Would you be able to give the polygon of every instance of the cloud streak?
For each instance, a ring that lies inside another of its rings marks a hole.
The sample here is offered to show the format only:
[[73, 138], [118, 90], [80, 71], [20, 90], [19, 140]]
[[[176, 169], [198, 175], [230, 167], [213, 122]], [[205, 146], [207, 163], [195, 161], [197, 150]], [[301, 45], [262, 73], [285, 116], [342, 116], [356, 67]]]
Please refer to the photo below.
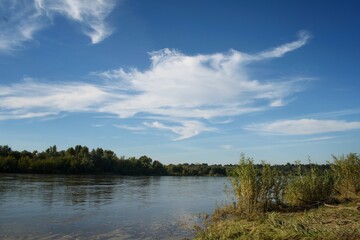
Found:
[[2, 16], [2, 19], [0, 19], [0, 52], [10, 52], [21, 47], [23, 43], [32, 40], [35, 33], [44, 28], [47, 24], [47, 22], [43, 20], [41, 12], [32, 1], [23, 1], [5, 0], [0, 2], [0, 16]]
[[130, 131], [143, 131], [146, 129], [142, 126], [135, 126], [123, 125], [115, 124], [112, 126], [123, 129]]
[[0, 120], [15, 119], [38, 117], [43, 117], [52, 115], [56, 115], [62, 112], [80, 112], [93, 111], [99, 104], [103, 103], [105, 99], [109, 94], [99, 86], [82, 83], [64, 84], [57, 84], [41, 83], [33, 81], [26, 81], [25, 83], [17, 84], [10, 86], [0, 86]]
[[0, 52], [11, 52], [20, 49], [26, 43], [34, 39], [35, 34], [52, 24], [54, 17], [59, 16], [64, 17], [72, 21], [79, 23], [84, 34], [88, 36], [93, 44], [97, 44], [112, 34], [112, 30], [106, 22], [106, 18], [115, 6], [115, 1], [111, 0], [95, 0], [91, 1], [81, 0], [55, 0], [51, 1], [41, 0], [3, 0], [0, 4], [0, 15], [3, 17], [0, 21]]
[[307, 43], [310, 38], [310, 34], [308, 32], [304, 31], [300, 31], [298, 34], [299, 39], [290, 43], [285, 44], [272, 49], [268, 50], [252, 56], [248, 58], [255, 61], [270, 58], [276, 58], [281, 57], [285, 54], [289, 52], [293, 51], [303, 46]]
[[335, 132], [339, 132], [360, 129], [360, 122], [352, 122], [340, 120], [328, 120], [306, 119], [300, 119], [296, 120], [282, 120], [269, 123], [251, 124], [244, 128], [247, 130], [254, 131], [256, 132], [268, 134], [296, 135], [309, 135], [326, 133]]
[[166, 125], [162, 123], [156, 121], [154, 122], [149, 123], [144, 121], [144, 125], [149, 127], [158, 129], [163, 130], [169, 130], [174, 133], [180, 136], [172, 140], [176, 141], [181, 140], [182, 140], [196, 136], [202, 132], [214, 131], [216, 129], [208, 127], [207, 127], [202, 123], [198, 121], [186, 121], [182, 123], [180, 124], [182, 125]]
[[336, 139], [336, 137], [330, 136], [326, 136], [324, 137], [319, 137], [303, 139], [291, 140], [284, 141], [284, 143], [305, 143], [320, 142]]
[[92, 1], [84, 0], [56, 0], [52, 1], [42, 0], [35, 0], [35, 5], [49, 16], [56, 15], [60, 15], [79, 23], [81, 26], [84, 34], [88, 36], [91, 40], [93, 44], [97, 44], [107, 37], [112, 34], [112, 29], [106, 24], [105, 19], [113, 9], [115, 5], [115, 0], [90, 0]]
[[[289, 98], [302, 89], [303, 81], [296, 79], [289, 79], [285, 81], [269, 81], [265, 79], [254, 79], [248, 74], [247, 69], [248, 64], [274, 57], [279, 57], [304, 45], [308, 38], [306, 34], [301, 34], [298, 40], [258, 54], [251, 55], [234, 50], [224, 53], [187, 55], [175, 50], [165, 49], [150, 53], [151, 66], [144, 70], [132, 69], [127, 71], [122, 68], [93, 74], [99, 79], [98, 84], [80, 83], [61, 83], [57, 84], [29, 81], [8, 86], [0, 86], [0, 119], [17, 119], [29, 116], [57, 114], [61, 112], [91, 112], [107, 114], [111, 114], [121, 119], [130, 118], [145, 118], [153, 121], [143, 123], [145, 127], [170, 131], [176, 135], [175, 140], [181, 140], [193, 137], [205, 132], [217, 130], [217, 119], [229, 119], [233, 117], [248, 113], [263, 111], [284, 106]], [[132, 126], [117, 126], [131, 131]]]

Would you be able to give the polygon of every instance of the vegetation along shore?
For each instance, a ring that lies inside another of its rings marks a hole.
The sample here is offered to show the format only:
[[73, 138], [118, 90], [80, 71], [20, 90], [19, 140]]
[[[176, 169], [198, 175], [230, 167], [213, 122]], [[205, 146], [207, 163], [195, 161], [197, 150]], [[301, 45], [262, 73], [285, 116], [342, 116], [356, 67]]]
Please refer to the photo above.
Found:
[[197, 229], [196, 239], [334, 239], [360, 239], [360, 159], [359, 155], [352, 153], [346, 156], [334, 157], [328, 168], [324, 170], [317, 165], [313, 165], [305, 170], [299, 163], [296, 171], [290, 174], [282, 172], [266, 163], [260, 168], [253, 164], [253, 160], [242, 155], [238, 166], [233, 169], [231, 177], [235, 197], [235, 201], [231, 204], [217, 208], [211, 216], [206, 216], [205, 224]]

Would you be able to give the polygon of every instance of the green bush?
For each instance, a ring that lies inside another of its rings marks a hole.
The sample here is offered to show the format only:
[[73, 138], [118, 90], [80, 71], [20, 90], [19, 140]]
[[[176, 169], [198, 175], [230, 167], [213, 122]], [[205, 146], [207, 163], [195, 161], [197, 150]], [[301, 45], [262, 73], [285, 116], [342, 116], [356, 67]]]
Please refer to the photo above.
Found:
[[250, 216], [257, 213], [269, 211], [273, 207], [275, 203], [281, 203], [285, 179], [282, 175], [270, 167], [270, 165], [263, 162], [261, 169], [255, 166], [252, 158], [246, 158], [244, 154], [242, 154], [239, 164], [233, 171], [231, 179], [235, 195], [237, 198], [237, 210], [241, 213]]
[[333, 163], [331, 164], [331, 168], [335, 174], [336, 180], [336, 190], [338, 194], [342, 197], [348, 198], [355, 197], [359, 197], [360, 193], [360, 156], [354, 153], [350, 153], [345, 157], [344, 155], [339, 157], [333, 156]]
[[334, 191], [335, 178], [332, 172], [327, 170], [321, 172], [317, 166], [311, 165], [310, 169], [302, 173], [301, 168], [299, 163], [299, 168], [297, 174], [290, 178], [289, 182], [285, 189], [285, 193], [284, 198], [285, 202], [291, 205], [296, 206], [300, 206], [312, 204], [317, 204], [322, 203], [328, 201], [331, 197]]
[[260, 183], [257, 178], [257, 170], [253, 163], [253, 159], [249, 158], [246, 158], [244, 154], [242, 154], [239, 164], [234, 170], [232, 179], [232, 183], [234, 190], [235, 195], [238, 201], [237, 205], [240, 211], [246, 214], [251, 214], [257, 211], [257, 198], [259, 194]]

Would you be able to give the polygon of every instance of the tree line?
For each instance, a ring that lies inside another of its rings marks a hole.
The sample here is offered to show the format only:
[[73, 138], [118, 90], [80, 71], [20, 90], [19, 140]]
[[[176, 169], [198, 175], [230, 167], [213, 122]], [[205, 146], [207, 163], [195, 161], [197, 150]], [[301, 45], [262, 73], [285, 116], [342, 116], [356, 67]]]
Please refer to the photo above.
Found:
[[[205, 163], [188, 164], [188, 163], [166, 165], [157, 160], [154, 160], [147, 156], [125, 158], [124, 156], [118, 157], [113, 151], [100, 148], [90, 150], [88, 147], [80, 145], [63, 150], [58, 150], [56, 145], [51, 146], [42, 152], [25, 150], [21, 151], [12, 150], [8, 145], [0, 145], [0, 173], [30, 173], [53, 174], [106, 174], [131, 175], [185, 176], [227, 176], [231, 175], [236, 166], [231, 164], [225, 165], [217, 164], [209, 165]], [[288, 163], [284, 165], [273, 165], [272, 167], [286, 173], [290, 173], [294, 171], [297, 165]], [[305, 170], [310, 168], [312, 164], [303, 164], [302, 167]], [[330, 167], [328, 165], [319, 165], [320, 168], [324, 170]], [[261, 163], [256, 166], [262, 168]]]
[[40, 152], [36, 151], [31, 152], [26, 150], [20, 151], [13, 150], [7, 145], [0, 146], [0, 172], [5, 173], [32, 173], [55, 174], [105, 174], [109, 173], [123, 175], [160, 175], [183, 176], [226, 176], [233, 165], [209, 165], [205, 163], [199, 164], [173, 164], [165, 165], [157, 160], [153, 160], [149, 157], [145, 156], [138, 158], [134, 157], [126, 158], [122, 156], [118, 157], [113, 151], [100, 148], [90, 150], [88, 147], [79, 145], [63, 150], [58, 151], [56, 145], [50, 147], [44, 151]]

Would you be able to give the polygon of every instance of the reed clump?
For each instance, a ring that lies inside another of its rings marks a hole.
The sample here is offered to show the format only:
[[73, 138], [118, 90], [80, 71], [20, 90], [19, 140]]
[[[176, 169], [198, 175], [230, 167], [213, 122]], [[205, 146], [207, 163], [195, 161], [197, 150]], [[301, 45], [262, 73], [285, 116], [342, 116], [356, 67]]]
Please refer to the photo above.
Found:
[[344, 155], [337, 157], [333, 155], [333, 161], [330, 165], [336, 179], [336, 183], [335, 188], [336, 192], [340, 197], [345, 198], [360, 198], [360, 156], [355, 153], [351, 153], [345, 156]]
[[285, 187], [284, 202], [292, 206], [317, 205], [327, 202], [332, 198], [334, 191], [335, 181], [334, 174], [328, 170], [322, 171], [315, 165], [310, 164], [310, 169], [304, 172], [301, 168], [301, 164], [298, 164], [298, 169], [297, 173], [290, 177], [287, 186]]
[[231, 181], [233, 186], [235, 196], [237, 197], [236, 208], [237, 206], [237, 212], [242, 214], [245, 216], [250, 217], [257, 214], [266, 212], [274, 208], [275, 204], [281, 204], [284, 187], [286, 182], [284, 177], [267, 163], [263, 162], [261, 168], [255, 166], [252, 158], [248, 158], [242, 153], [239, 164], [234, 170], [231, 177]]

